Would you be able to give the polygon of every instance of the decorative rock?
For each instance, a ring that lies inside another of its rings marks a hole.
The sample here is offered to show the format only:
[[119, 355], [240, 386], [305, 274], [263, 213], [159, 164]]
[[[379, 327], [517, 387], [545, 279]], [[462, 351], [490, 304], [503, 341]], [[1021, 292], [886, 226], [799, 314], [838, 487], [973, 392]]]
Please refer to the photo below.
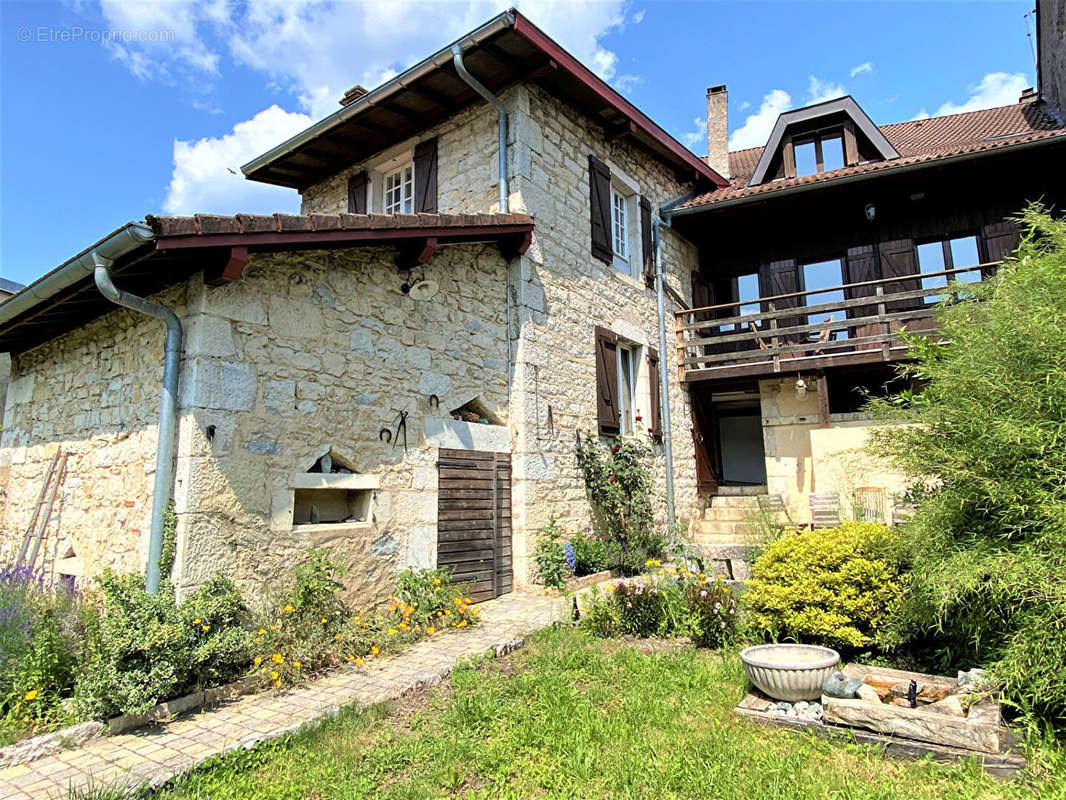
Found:
[[822, 684], [822, 693], [827, 696], [844, 699], [854, 698], [859, 688], [863, 683], [862, 679], [846, 677], [843, 672], [837, 671], [828, 677]]
[[872, 703], [881, 704], [881, 698], [877, 691], [872, 686], [862, 683], [858, 688], [856, 693], [858, 698], [867, 702]]
[[946, 698], [931, 704], [925, 707], [926, 710], [956, 717], [965, 717], [966, 713], [958, 696], [956, 695], [951, 695]]
[[887, 704], [874, 704], [856, 700], [828, 699], [825, 706], [825, 719], [833, 723], [869, 729], [878, 733], [968, 749], [986, 753], [1000, 752], [1002, 730], [992, 725], [976, 724], [970, 720], [937, 713], [930, 713], [924, 708], [897, 707]]

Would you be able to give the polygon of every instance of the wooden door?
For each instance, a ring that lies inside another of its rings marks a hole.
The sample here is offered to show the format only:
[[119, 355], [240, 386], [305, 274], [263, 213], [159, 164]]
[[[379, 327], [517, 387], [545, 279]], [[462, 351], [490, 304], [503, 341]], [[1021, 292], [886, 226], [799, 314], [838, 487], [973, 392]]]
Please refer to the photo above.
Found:
[[715, 434], [710, 400], [702, 398], [698, 392], [691, 392], [692, 429], [696, 466], [698, 496], [712, 496], [717, 494], [719, 482], [718, 458], [715, 446]]
[[491, 599], [512, 591], [511, 497], [511, 467], [510, 454], [446, 449], [441, 448], [439, 452], [438, 524], [438, 566], [450, 567], [453, 581], [457, 583], [474, 583], [470, 595], [476, 601]]

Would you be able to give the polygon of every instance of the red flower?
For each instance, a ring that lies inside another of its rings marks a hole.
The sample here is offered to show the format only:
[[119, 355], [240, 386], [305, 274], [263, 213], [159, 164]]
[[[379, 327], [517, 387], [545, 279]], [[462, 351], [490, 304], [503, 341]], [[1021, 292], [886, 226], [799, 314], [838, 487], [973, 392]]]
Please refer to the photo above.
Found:
[[620, 449], [620, 447], [619, 445], [615, 445], [613, 448], [613, 452], [617, 453]]
[[610, 477], [609, 475], [608, 482], [610, 483], [614, 483], [615, 481], [615, 476], [611, 475]]

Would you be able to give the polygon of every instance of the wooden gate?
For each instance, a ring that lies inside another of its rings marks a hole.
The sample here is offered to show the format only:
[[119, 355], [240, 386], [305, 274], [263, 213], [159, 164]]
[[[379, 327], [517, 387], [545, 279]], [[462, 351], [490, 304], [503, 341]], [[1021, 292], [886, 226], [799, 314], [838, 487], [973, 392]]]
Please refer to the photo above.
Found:
[[490, 599], [512, 591], [511, 496], [511, 467], [510, 454], [446, 449], [439, 450], [438, 541], [437, 564], [450, 567], [454, 582], [475, 582], [470, 596], [476, 601]]

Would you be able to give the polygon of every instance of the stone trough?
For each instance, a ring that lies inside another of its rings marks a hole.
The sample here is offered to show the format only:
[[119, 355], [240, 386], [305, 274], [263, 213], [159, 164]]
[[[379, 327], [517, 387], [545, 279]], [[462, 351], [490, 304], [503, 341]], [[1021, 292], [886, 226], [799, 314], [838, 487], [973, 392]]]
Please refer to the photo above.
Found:
[[[760, 722], [883, 746], [887, 755], [915, 758], [928, 756], [940, 762], [975, 758], [991, 775], [1002, 778], [1015, 778], [1026, 765], [1025, 759], [1013, 750], [1016, 742], [1012, 732], [1004, 725], [999, 705], [990, 692], [971, 691], [974, 685], [960, 687], [957, 679], [850, 663], [843, 671], [846, 678], [861, 682], [853, 699], [822, 696], [821, 703], [796, 711], [787, 703], [776, 702], [756, 689], [749, 693], [736, 709], [737, 713]], [[913, 680], [914, 708], [908, 696]], [[809, 713], [816, 705], [818, 713]]]

